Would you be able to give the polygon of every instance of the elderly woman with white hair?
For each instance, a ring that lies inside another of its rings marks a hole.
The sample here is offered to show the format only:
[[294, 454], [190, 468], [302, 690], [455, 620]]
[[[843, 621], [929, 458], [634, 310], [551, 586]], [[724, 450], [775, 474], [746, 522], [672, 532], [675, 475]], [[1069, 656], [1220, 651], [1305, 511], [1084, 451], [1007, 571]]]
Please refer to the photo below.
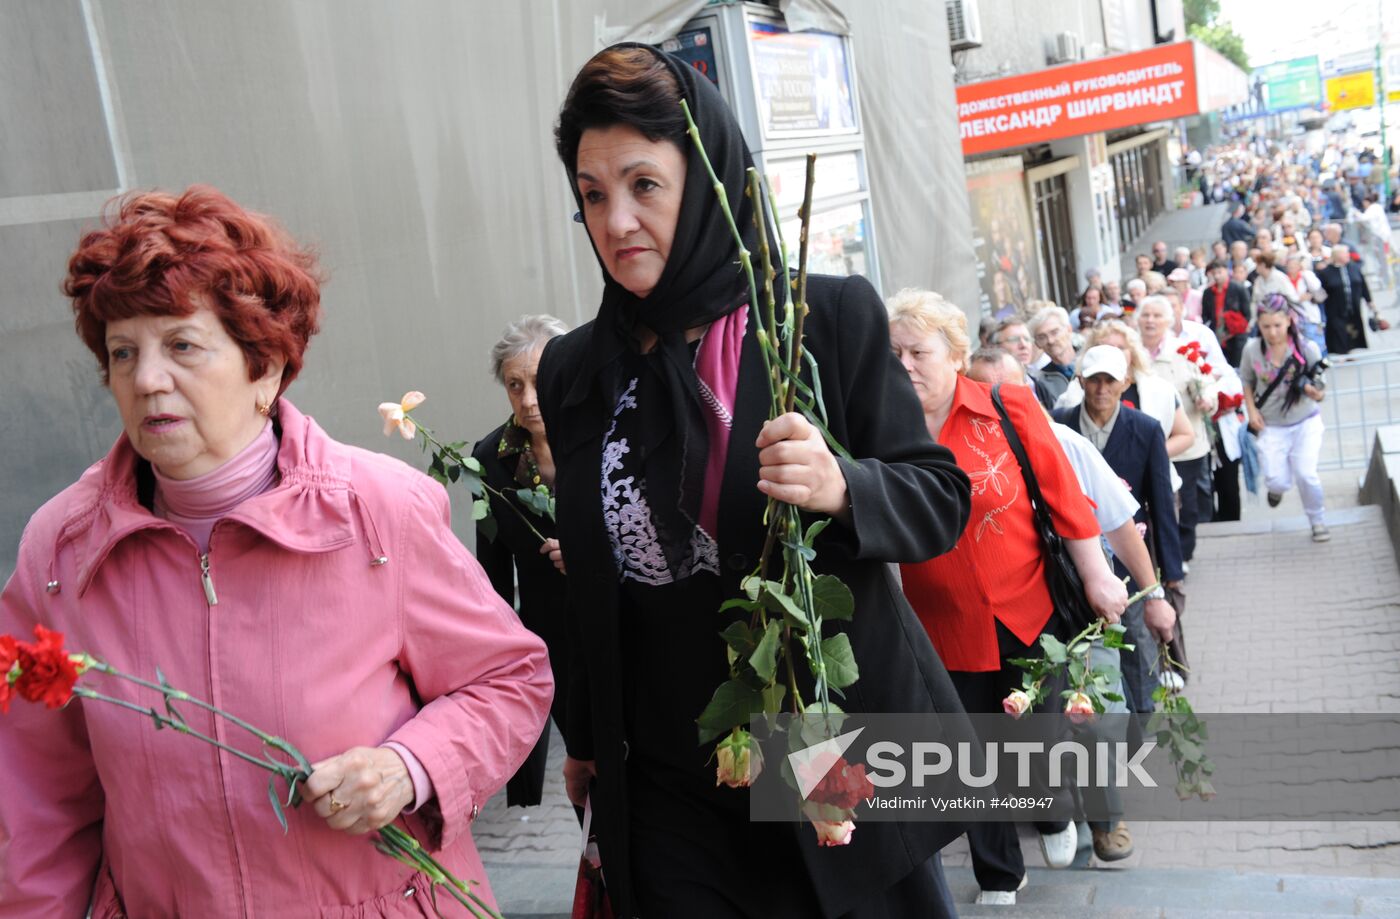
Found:
[[1179, 352], [1181, 341], [1172, 334], [1176, 316], [1166, 297], [1151, 296], [1144, 298], [1136, 314], [1138, 329], [1144, 347], [1152, 360], [1150, 374], [1174, 386], [1193, 429], [1193, 443], [1172, 461], [1181, 481], [1179, 519], [1183, 560], [1188, 563], [1193, 556], [1196, 540], [1196, 525], [1203, 515], [1209, 520], [1213, 503], [1211, 482], [1207, 474], [1212, 443], [1207, 422], [1217, 409], [1219, 391], [1217, 382]]
[[[525, 315], [510, 323], [490, 351], [489, 371], [504, 388], [511, 407], [510, 418], [475, 444], [472, 454], [482, 465], [485, 481], [501, 494], [489, 495], [491, 518], [477, 524], [476, 555], [497, 593], [516, 608], [525, 627], [545, 641], [556, 686], [550, 713], [562, 734], [567, 721], [569, 649], [566, 622], [566, 584], [564, 576], [552, 563], [549, 551], [557, 548], [554, 520], [518, 499], [520, 489], [553, 491], [554, 467], [536, 392], [536, 372], [545, 343], [569, 330], [561, 320], [549, 315]], [[550, 730], [548, 722], [530, 756], [506, 785], [508, 806], [531, 806], [541, 803]]]
[[[1021, 673], [1009, 660], [1033, 656], [1041, 633], [1067, 633], [1047, 591], [1044, 550], [1037, 532], [1023, 472], [1006, 439], [1004, 424], [1010, 423], [1021, 440], [1053, 520], [1085, 584], [1087, 600], [1102, 618], [1116, 623], [1126, 606], [1127, 592], [1107, 564], [1099, 546], [1100, 529], [1092, 508], [1029, 386], [1001, 387], [1004, 419], [988, 386], [964, 376], [970, 345], [964, 312], [934, 292], [904, 289], [888, 301], [891, 346], [911, 378], [929, 433], [953, 454], [972, 482], [971, 515], [966, 531], [952, 551], [921, 563], [901, 565], [904, 591], [943, 660], [966, 710], [971, 713], [999, 712], [1008, 689], [1020, 685]], [[974, 871], [980, 887], [979, 904], [1012, 904], [1027, 875], [1013, 824], [978, 822], [968, 831]], [[1037, 823], [1043, 856], [1050, 867], [1066, 867], [1072, 862], [1077, 840], [1072, 823]], [[1042, 345], [1052, 357], [1074, 362], [1064, 310], [1046, 307], [1036, 316], [1038, 329], [1055, 331]]]

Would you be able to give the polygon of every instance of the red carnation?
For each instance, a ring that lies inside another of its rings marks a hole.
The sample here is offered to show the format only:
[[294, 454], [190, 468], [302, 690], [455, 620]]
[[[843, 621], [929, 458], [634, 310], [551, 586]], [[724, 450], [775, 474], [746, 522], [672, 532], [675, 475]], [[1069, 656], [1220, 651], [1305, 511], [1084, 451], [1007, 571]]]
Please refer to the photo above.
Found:
[[1190, 351], [1190, 344], [1185, 344], [1177, 349], [1177, 353], [1183, 355], [1188, 355]]
[[827, 804], [845, 810], [853, 810], [861, 800], [874, 794], [874, 787], [866, 775], [864, 764], [851, 765], [841, 757], [806, 798], [813, 803]]
[[13, 692], [9, 678], [9, 674], [18, 660], [19, 654], [18, 643], [11, 635], [0, 635], [0, 713], [7, 713]]
[[1207, 362], [1200, 363], [1200, 369], [1202, 373], [1208, 375], [1212, 373], [1212, 369], [1211, 365]]
[[1248, 322], [1243, 315], [1235, 311], [1227, 311], [1224, 315], [1223, 319], [1224, 325], [1227, 335], [1231, 336], [1246, 333], [1248, 326]]
[[63, 648], [63, 634], [48, 629], [41, 625], [35, 625], [36, 644], [18, 643], [18, 659], [21, 672], [14, 685], [15, 691], [23, 698], [31, 702], [42, 702], [51, 709], [60, 708], [69, 701], [79, 675], [77, 667]]

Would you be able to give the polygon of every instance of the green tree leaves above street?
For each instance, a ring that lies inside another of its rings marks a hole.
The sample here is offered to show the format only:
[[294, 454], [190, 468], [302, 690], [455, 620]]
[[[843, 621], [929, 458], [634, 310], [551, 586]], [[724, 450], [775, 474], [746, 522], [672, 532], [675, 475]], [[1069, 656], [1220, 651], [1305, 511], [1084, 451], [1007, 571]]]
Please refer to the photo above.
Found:
[[1247, 72], [1251, 69], [1241, 36], [1236, 31], [1233, 25], [1218, 19], [1220, 11], [1219, 0], [1185, 0], [1183, 5], [1188, 35], [1215, 50]]

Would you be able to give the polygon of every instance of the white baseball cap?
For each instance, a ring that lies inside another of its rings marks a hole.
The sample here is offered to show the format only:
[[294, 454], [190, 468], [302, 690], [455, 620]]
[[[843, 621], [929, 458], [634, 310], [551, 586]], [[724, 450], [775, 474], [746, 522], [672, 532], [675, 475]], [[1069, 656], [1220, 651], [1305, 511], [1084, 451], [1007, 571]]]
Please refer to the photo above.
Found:
[[1097, 374], [1107, 374], [1120, 382], [1126, 379], [1128, 370], [1125, 356], [1119, 348], [1111, 345], [1099, 345], [1091, 348], [1084, 354], [1079, 368], [1080, 376], [1085, 379]]

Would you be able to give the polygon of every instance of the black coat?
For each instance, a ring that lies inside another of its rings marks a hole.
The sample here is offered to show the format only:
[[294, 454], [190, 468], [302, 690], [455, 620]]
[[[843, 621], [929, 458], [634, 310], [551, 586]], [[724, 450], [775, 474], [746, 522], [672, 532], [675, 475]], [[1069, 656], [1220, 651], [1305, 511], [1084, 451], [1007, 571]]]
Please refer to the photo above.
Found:
[[[1140, 506], [1136, 519], [1149, 525], [1155, 562], [1161, 570], [1163, 581], [1179, 581], [1182, 577], [1182, 556], [1175, 497], [1171, 483], [1171, 462], [1166, 452], [1165, 441], [1160, 424], [1147, 414], [1123, 405], [1120, 410], [1102, 454], [1106, 462], [1127, 485]], [[1080, 405], [1053, 411], [1053, 419], [1088, 437], [1089, 432], [1083, 428]], [[1121, 574], [1128, 573], [1121, 563], [1115, 562]]]
[[1223, 330], [1223, 312], [1230, 311], [1241, 313], [1248, 322], [1252, 317], [1252, 311], [1249, 291], [1240, 283], [1230, 279], [1225, 289], [1223, 310], [1218, 307], [1214, 285], [1207, 285], [1202, 292], [1202, 322], [1214, 331]]
[[[566, 612], [566, 588], [564, 576], [554, 568], [548, 557], [539, 553], [540, 540], [531, 532], [519, 514], [494, 496], [490, 496], [491, 515], [498, 529], [493, 540], [477, 528], [476, 555], [497, 593], [516, 609], [524, 625], [546, 642], [555, 681], [555, 693], [551, 708], [552, 717], [562, 734], [566, 728], [569, 651]], [[545, 779], [550, 728], [547, 722], [534, 750], [507, 784], [507, 806], [530, 806], [540, 804]], [[498, 457], [499, 443], [506, 427], [502, 425], [476, 444], [471, 454], [483, 465], [486, 482], [508, 496], [520, 487], [514, 480], [514, 456], [505, 461]], [[512, 499], [506, 498], [546, 537], [555, 536], [555, 525]]]
[[[862, 673], [841, 704], [851, 712], [962, 712], [958, 697], [922, 625], [909, 606], [887, 562], [918, 562], [949, 550], [961, 535], [970, 511], [970, 484], [948, 450], [932, 442], [907, 374], [891, 355], [886, 310], [867, 280], [811, 277], [805, 343], [819, 363], [832, 434], [859, 459], [841, 463], [851, 499], [852, 527], [833, 522], [817, 540], [816, 569], [840, 576], [855, 594], [855, 619], [827, 626], [848, 631]], [[559, 533], [568, 573], [570, 619], [575, 642], [566, 743], [571, 757], [596, 761], [599, 780], [593, 791], [594, 817], [613, 906], [619, 916], [631, 916], [628, 798], [623, 765], [626, 754], [618, 613], [618, 575], [604, 523], [600, 494], [601, 442], [613, 406], [596, 381], [580, 374], [594, 334], [591, 323], [548, 343], [537, 372], [540, 402], [555, 462]], [[814, 888], [828, 917], [848, 912], [868, 893], [883, 890], [915, 870], [964, 829], [955, 823], [862, 823], [850, 846], [818, 850], [810, 827], [794, 827]], [[757, 435], [768, 414], [767, 384], [751, 315], [743, 345], [732, 434], [723, 480], [717, 539], [726, 596], [739, 596], [739, 580], [754, 569], [763, 547], [765, 498], [758, 489]], [[692, 722], [699, 712], [676, 711], [674, 717]]]
[[1330, 264], [1315, 273], [1326, 295], [1322, 308], [1326, 324], [1325, 334], [1328, 352], [1343, 354], [1355, 349], [1366, 347], [1362, 301], [1372, 302], [1370, 292], [1360, 265], [1352, 261], [1341, 267]]

